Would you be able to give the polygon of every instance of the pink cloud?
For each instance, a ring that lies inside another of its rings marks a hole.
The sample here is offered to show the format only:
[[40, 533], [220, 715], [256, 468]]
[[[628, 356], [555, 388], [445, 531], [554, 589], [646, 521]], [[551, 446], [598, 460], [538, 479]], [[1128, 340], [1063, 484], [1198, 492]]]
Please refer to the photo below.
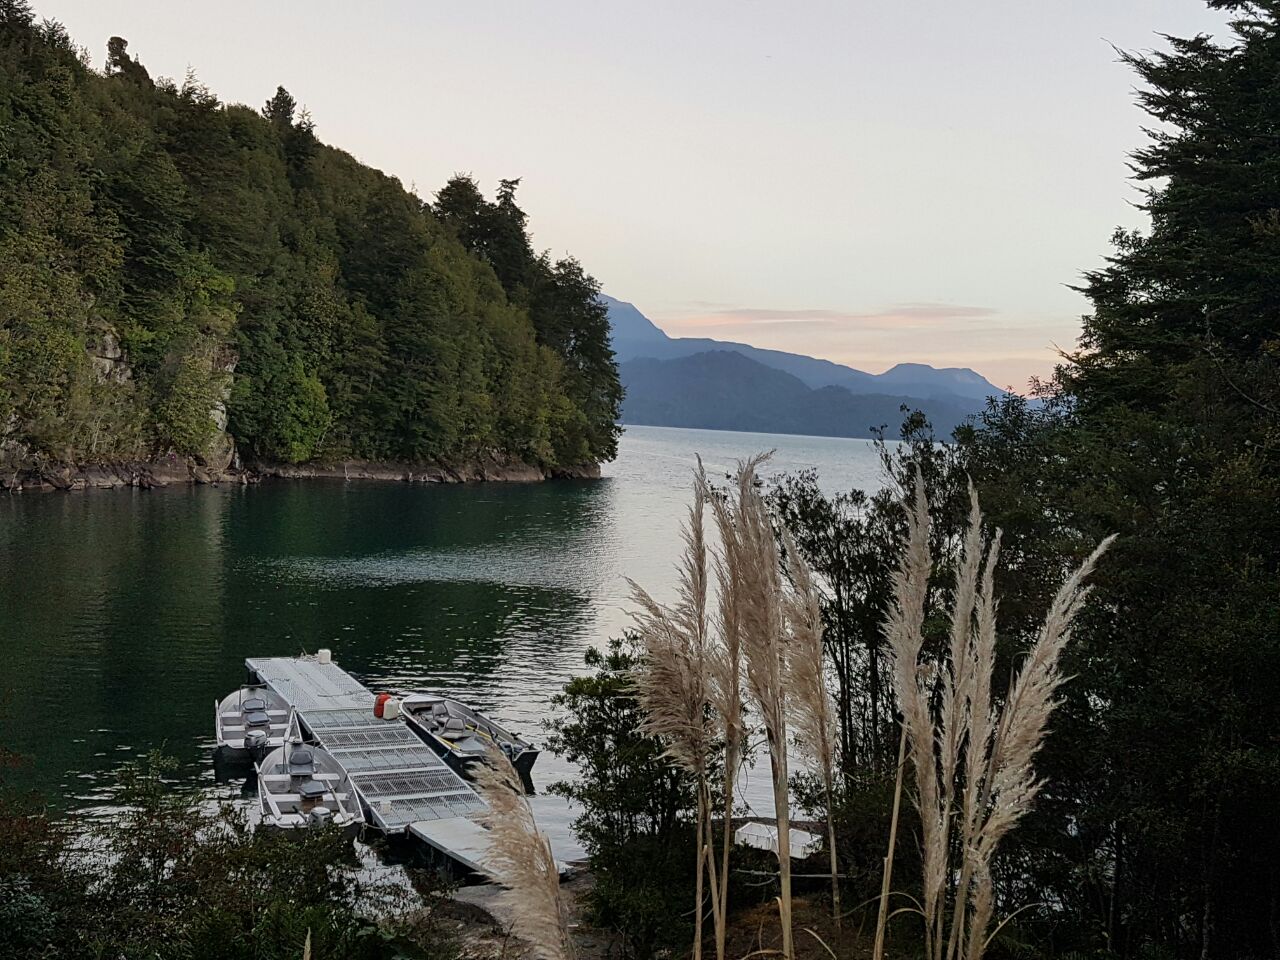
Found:
[[718, 309], [677, 318], [673, 316], [666, 322], [670, 325], [688, 329], [712, 327], [759, 327], [789, 325], [808, 325], [818, 327], [842, 326], [864, 330], [884, 330], [931, 327], [958, 320], [971, 320], [994, 316], [997, 312], [989, 307], [924, 303], [898, 305], [874, 312], [863, 312], [807, 308], [792, 309], [748, 308]]
[[825, 358], [873, 373], [899, 362], [924, 362], [940, 367], [971, 367], [1000, 385], [1024, 391], [1030, 375], [1048, 376], [1057, 360], [1054, 343], [1071, 343], [1079, 333], [1077, 318], [1011, 314], [985, 306], [911, 301], [869, 311], [805, 308], [790, 309], [731, 307], [719, 304], [688, 304], [684, 311], [662, 311], [658, 322], [671, 336], [708, 337]]

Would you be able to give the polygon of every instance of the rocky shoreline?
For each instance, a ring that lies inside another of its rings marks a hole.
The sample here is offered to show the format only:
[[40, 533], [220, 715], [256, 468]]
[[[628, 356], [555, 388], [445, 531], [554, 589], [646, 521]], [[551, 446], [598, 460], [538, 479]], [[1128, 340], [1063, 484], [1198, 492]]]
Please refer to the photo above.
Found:
[[503, 482], [539, 482], [550, 479], [592, 479], [600, 477], [599, 464], [550, 469], [495, 455], [455, 464], [377, 462], [354, 460], [293, 464], [262, 462], [217, 469], [195, 460], [175, 456], [153, 460], [114, 461], [95, 463], [29, 462], [0, 466], [0, 493], [71, 491], [128, 487], [147, 489], [187, 484], [252, 484], [266, 478], [431, 483]]

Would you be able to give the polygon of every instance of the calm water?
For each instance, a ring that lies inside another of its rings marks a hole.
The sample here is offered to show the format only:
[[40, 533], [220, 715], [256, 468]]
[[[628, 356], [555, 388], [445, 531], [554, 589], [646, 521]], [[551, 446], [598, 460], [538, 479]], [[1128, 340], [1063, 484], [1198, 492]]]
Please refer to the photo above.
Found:
[[[583, 651], [619, 633], [627, 623], [626, 575], [664, 599], [671, 594], [695, 455], [700, 453], [712, 475], [726, 473], [738, 457], [776, 447], [771, 473], [817, 467], [825, 488], [873, 487], [882, 482], [877, 457], [869, 441], [632, 427], [601, 481], [447, 486], [278, 480], [252, 487], [202, 487], [0, 497], [0, 745], [27, 758], [6, 780], [38, 790], [67, 810], [93, 811], [104, 799], [113, 767], [160, 745], [183, 761], [182, 775], [217, 797], [238, 797], [240, 785], [215, 783], [210, 756], [213, 702], [243, 680], [245, 656], [284, 655], [329, 646], [338, 662], [373, 688], [446, 689], [540, 741], [551, 697], [582, 665]], [[541, 794], [534, 808], [562, 855], [575, 853], [564, 802]], [[560, 759], [544, 753], [534, 771], [539, 786], [573, 773]]]

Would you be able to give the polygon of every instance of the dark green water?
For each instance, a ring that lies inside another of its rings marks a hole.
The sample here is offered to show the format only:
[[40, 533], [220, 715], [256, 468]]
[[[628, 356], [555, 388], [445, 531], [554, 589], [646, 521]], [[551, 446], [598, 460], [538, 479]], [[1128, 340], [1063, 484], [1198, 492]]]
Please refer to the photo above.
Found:
[[[777, 446], [776, 470], [816, 466], [831, 487], [876, 483], [875, 453], [864, 442], [633, 427], [624, 438], [620, 458], [600, 481], [445, 486], [281, 480], [250, 487], [201, 487], [0, 497], [0, 745], [26, 758], [5, 776], [10, 785], [35, 789], [66, 810], [90, 810], [104, 802], [112, 768], [158, 745], [182, 760], [181, 776], [220, 796], [236, 796], [239, 784], [215, 784], [209, 755], [214, 701], [241, 682], [244, 658], [330, 647], [339, 663], [374, 688], [447, 689], [539, 740], [551, 697], [580, 666], [584, 651], [620, 631], [627, 620], [625, 575], [641, 581], [661, 598], [670, 591], [695, 452], [702, 453], [712, 471], [727, 470], [734, 458]], [[537, 800], [537, 813], [554, 839], [566, 845], [568, 812], [554, 797]], [[539, 785], [573, 773], [557, 757], [546, 755], [534, 771]]]

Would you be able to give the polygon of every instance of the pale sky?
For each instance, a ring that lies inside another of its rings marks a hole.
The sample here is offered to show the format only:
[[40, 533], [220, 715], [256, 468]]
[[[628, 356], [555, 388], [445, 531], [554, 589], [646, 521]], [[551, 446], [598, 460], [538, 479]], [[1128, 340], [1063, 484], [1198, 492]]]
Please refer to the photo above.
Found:
[[260, 106], [281, 83], [312, 113], [319, 136], [431, 197], [453, 172], [470, 172], [490, 194], [501, 177], [517, 177], [538, 247], [576, 255], [611, 295], [633, 302], [672, 335], [717, 337], [825, 357], [872, 372], [906, 361], [974, 368], [1000, 385], [1022, 389], [1028, 376], [1051, 370], [1055, 345], [1071, 347], [1088, 303], [1066, 287], [1102, 260], [1114, 227], [1143, 225], [1125, 155], [1142, 142], [1132, 76], [1110, 48], [1148, 49], [1162, 45], [1158, 34], [1224, 33], [1225, 17], [1196, 0], [922, 0], [910, 3], [551, 0], [474, 3], [428, 0], [184, 2], [180, 0], [34, 0], [37, 13], [62, 21], [101, 69], [108, 37], [119, 34], [154, 76], [183, 77], [189, 66], [223, 100]]

